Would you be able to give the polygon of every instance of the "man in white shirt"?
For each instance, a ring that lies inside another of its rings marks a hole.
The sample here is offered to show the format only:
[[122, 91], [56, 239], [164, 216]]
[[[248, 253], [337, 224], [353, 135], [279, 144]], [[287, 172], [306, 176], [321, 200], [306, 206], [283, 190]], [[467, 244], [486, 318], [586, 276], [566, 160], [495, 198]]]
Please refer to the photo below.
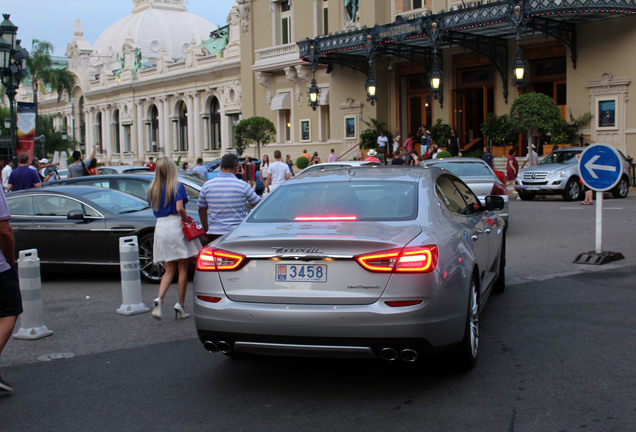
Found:
[[[531, 153], [532, 157], [532, 162], [530, 166], [534, 166], [538, 165], [538, 155], [536, 151], [535, 152], [535, 147], [533, 144]], [[526, 156], [525, 160], [520, 168], [524, 168], [525, 165], [530, 162], [530, 153]]]
[[265, 182], [265, 189], [269, 188], [270, 192], [273, 192], [276, 188], [282, 184], [291, 177], [288, 165], [282, 161], [282, 155], [280, 150], [275, 150], [274, 155], [275, 162], [271, 164], [268, 170], [268, 176]]
[[380, 134], [377, 139], [378, 153], [382, 155], [386, 158], [386, 150], [388, 143], [388, 136], [387, 138], [382, 130]]
[[9, 160], [5, 158], [4, 162], [4, 166], [1, 173], [2, 186], [5, 191], [7, 190], [8, 182], [9, 177], [12, 171], [12, 168]]

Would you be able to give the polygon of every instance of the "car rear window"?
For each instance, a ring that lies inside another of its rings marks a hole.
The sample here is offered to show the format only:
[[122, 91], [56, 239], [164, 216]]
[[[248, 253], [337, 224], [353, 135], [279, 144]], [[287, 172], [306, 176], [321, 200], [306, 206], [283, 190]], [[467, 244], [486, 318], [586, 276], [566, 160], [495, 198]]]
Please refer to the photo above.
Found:
[[492, 176], [494, 175], [488, 166], [479, 162], [441, 162], [433, 164], [434, 166], [446, 169], [460, 178], [465, 177], [477, 177]]
[[400, 182], [362, 181], [360, 182], [320, 182], [289, 184], [276, 190], [264, 201], [255, 208], [248, 220], [252, 222], [283, 222], [312, 220], [342, 220], [373, 221], [414, 220], [417, 213], [417, 191], [415, 182]]

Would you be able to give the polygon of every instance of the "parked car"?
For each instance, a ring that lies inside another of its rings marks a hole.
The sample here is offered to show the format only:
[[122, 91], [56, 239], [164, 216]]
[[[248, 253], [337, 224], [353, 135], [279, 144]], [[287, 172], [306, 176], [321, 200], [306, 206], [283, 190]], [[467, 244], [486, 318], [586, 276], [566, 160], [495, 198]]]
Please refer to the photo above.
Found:
[[377, 166], [381, 165], [380, 163], [367, 161], [339, 161], [335, 162], [327, 162], [309, 166], [302, 170], [296, 175], [300, 175], [307, 172], [311, 172], [317, 170], [318, 170], [347, 167], [349, 166], [353, 167], [358, 166]]
[[420, 162], [421, 167], [434, 166], [448, 170], [460, 178], [479, 198], [483, 204], [485, 204], [486, 196], [491, 195], [501, 196], [504, 201], [504, 207], [497, 213], [506, 221], [507, 227], [509, 223], [509, 215], [508, 192], [506, 186], [500, 180], [493, 170], [482, 160], [478, 158], [445, 158], [441, 159], [430, 159]]
[[[154, 178], [154, 174], [149, 174], [141, 173], [139, 174], [118, 174], [108, 175], [88, 176], [69, 178], [51, 182], [45, 184], [45, 187], [61, 185], [78, 185], [102, 187], [117, 190], [128, 193], [142, 200], [146, 201], [148, 187]], [[196, 201], [198, 200], [202, 185], [204, 182], [195, 176], [179, 173], [179, 181], [184, 184], [189, 199], [196, 207]]]
[[485, 205], [458, 177], [446, 170], [435, 168], [381, 166], [376, 169], [357, 167], [315, 171], [294, 177], [269, 194], [233, 232], [218, 239], [203, 249], [198, 257], [194, 281], [194, 318], [199, 338], [208, 351], [220, 351], [229, 356], [246, 354], [356, 357], [411, 361], [432, 350], [451, 349], [461, 368], [472, 368], [478, 355], [479, 316], [491, 292], [504, 291], [505, 271], [505, 222], [495, 213], [505, 205], [501, 196], [488, 196]]
[[[19, 250], [37, 249], [40, 262], [43, 266], [54, 265], [55, 267], [68, 266], [73, 270], [80, 266], [102, 266], [119, 267], [119, 237], [136, 235], [138, 239], [141, 277], [145, 280], [158, 283], [164, 272], [163, 264], [153, 263], [154, 230], [156, 219], [146, 202], [128, 194], [115, 190], [89, 186], [80, 186], [60, 185], [14, 192], [7, 195], [7, 202], [12, 216], [11, 224], [14, 231], [16, 256]], [[190, 216], [199, 221], [198, 211], [188, 211]]]
[[121, 165], [115, 166], [104, 166], [98, 167], [98, 174], [102, 175], [103, 174], [130, 174], [140, 172], [151, 172], [150, 168], [145, 166]]
[[[533, 200], [537, 194], [546, 195], [561, 194], [566, 201], [574, 201], [583, 197], [583, 189], [580, 179], [577, 156], [586, 149], [582, 147], [568, 147], [555, 150], [546, 157], [536, 166], [520, 170], [516, 180], [515, 186], [521, 200]], [[623, 165], [622, 175], [618, 183], [611, 191], [612, 195], [617, 198], [626, 198], [632, 181], [630, 163], [620, 151]]]

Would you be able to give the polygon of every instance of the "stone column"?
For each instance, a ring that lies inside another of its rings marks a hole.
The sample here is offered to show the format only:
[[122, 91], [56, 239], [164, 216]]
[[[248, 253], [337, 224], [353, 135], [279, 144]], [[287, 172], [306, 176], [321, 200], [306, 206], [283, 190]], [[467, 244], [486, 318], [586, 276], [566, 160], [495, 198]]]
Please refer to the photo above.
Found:
[[103, 111], [102, 118], [103, 126], [104, 140], [103, 147], [108, 159], [112, 160], [113, 151], [112, 132], [112, 114], [109, 105]]
[[193, 134], [192, 132], [193, 139], [190, 144], [194, 151], [194, 160], [199, 157], [203, 156], [202, 148], [201, 131], [201, 122], [200, 97], [198, 93], [193, 93], [193, 112], [191, 116], [193, 125]]
[[133, 124], [136, 129], [137, 134], [137, 149], [136, 153], [140, 161], [145, 161], [145, 155], [147, 146], [144, 137], [144, 122], [143, 115], [144, 101], [140, 100], [137, 104], [137, 117]]

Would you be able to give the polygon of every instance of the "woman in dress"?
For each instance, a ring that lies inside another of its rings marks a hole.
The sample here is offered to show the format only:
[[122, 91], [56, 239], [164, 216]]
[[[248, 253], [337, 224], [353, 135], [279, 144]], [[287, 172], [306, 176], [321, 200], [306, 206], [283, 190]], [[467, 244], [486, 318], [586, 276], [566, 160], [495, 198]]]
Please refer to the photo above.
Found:
[[255, 172], [256, 172], [254, 163], [252, 162], [250, 157], [246, 155], [242, 169], [243, 177], [244, 181], [246, 181], [254, 190], [255, 186], [255, 181], [256, 177]]
[[154, 235], [153, 257], [155, 262], [164, 262], [165, 271], [160, 282], [158, 296], [154, 301], [152, 316], [158, 319], [162, 319], [162, 308], [165, 295], [176, 273], [178, 273], [178, 302], [174, 305], [175, 319], [184, 319], [189, 317], [184, 308], [188, 275], [188, 263], [190, 257], [197, 255], [200, 244], [198, 240], [187, 241], [182, 230], [182, 221], [189, 221], [185, 206], [188, 201], [187, 195], [184, 185], [178, 182], [177, 166], [172, 160], [162, 157], [157, 160], [155, 173], [155, 177], [149, 187], [147, 196], [149, 205], [152, 209], [157, 220]]
[[515, 189], [515, 182], [517, 175], [519, 171], [519, 166], [515, 156], [516, 156], [516, 152], [513, 147], [509, 152], [509, 155], [507, 159], [506, 182], [506, 185], [509, 191], [513, 190], [512, 191], [516, 198], [518, 198], [518, 194]]
[[[261, 163], [260, 170], [260, 179], [263, 183], [268, 177], [268, 172], [270, 164], [270, 163], [268, 155], [264, 155]], [[269, 186], [266, 190], [266, 192], [269, 192]]]

